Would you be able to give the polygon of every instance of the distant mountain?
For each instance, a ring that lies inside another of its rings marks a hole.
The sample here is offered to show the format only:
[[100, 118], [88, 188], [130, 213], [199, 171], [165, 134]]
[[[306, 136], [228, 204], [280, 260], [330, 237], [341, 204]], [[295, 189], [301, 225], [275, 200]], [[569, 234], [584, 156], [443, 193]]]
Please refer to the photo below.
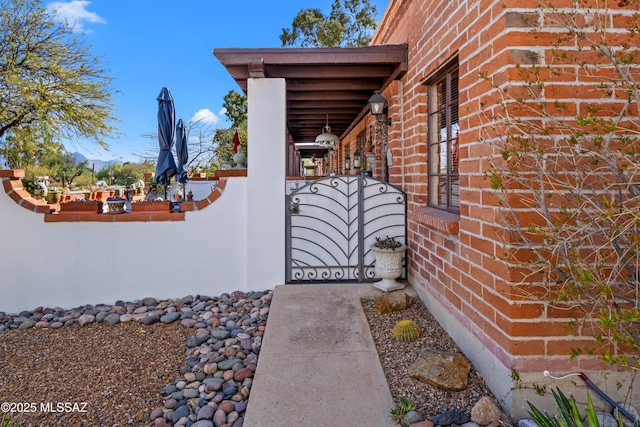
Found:
[[78, 163], [86, 160], [88, 163], [88, 168], [95, 167], [96, 172], [101, 170], [114, 164], [118, 164], [120, 162], [117, 160], [107, 160], [109, 161], [99, 160], [87, 159], [84, 155], [78, 152], [74, 152], [71, 157]]

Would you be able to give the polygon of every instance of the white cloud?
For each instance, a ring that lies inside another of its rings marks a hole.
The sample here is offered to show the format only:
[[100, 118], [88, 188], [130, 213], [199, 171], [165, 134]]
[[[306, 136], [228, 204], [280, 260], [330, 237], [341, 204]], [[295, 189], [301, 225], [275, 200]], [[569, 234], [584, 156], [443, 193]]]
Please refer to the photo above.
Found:
[[106, 20], [95, 13], [91, 12], [85, 9], [92, 3], [85, 0], [73, 0], [68, 2], [58, 1], [47, 4], [47, 10], [51, 13], [61, 22], [63, 22], [75, 32], [91, 32], [84, 27], [85, 22], [94, 23], [106, 23]]
[[198, 111], [191, 117], [190, 122], [192, 123], [201, 122], [210, 125], [214, 125], [218, 123], [220, 119], [217, 115], [208, 109], [205, 108]]

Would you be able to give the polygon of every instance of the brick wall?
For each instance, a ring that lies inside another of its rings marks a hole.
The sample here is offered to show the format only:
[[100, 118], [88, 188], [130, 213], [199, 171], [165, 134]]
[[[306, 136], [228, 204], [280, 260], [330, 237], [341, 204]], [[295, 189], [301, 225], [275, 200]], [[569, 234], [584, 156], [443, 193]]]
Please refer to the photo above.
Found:
[[[389, 102], [389, 111], [394, 123], [389, 129], [389, 144], [395, 162], [390, 169], [390, 182], [402, 188], [408, 195], [408, 265], [410, 279], [427, 304], [435, 304], [444, 314], [438, 319], [463, 348], [466, 344], [475, 365], [484, 363], [484, 377], [507, 376], [512, 368], [541, 381], [542, 371], [601, 370], [599, 362], [593, 357], [569, 358], [570, 348], [589, 343], [589, 332], [569, 336], [567, 326], [572, 314], [521, 296], [515, 286], [518, 277], [496, 258], [502, 250], [498, 235], [498, 204], [483, 174], [488, 167], [487, 157], [492, 155], [492, 147], [479, 137], [492, 138], [500, 133], [500, 123], [490, 123], [485, 115], [500, 98], [492, 83], [503, 84], [521, 79], [516, 70], [517, 64], [531, 64], [548, 59], [551, 46], [558, 36], [549, 32], [533, 33], [529, 27], [531, 21], [539, 19], [538, 0], [455, 0], [447, 2], [392, 0], [373, 40], [373, 44], [409, 44], [409, 70], [403, 78], [387, 88], [382, 94]], [[460, 216], [427, 208], [427, 103], [425, 80], [457, 54], [459, 59], [460, 173]], [[593, 81], [581, 80], [577, 73], [561, 75], [549, 85], [549, 96], [567, 98], [568, 112], [585, 110], [586, 103], [603, 97]], [[467, 340], [475, 342], [499, 362], [499, 366], [480, 360]], [[510, 378], [502, 378], [502, 384], [494, 383], [496, 394], [512, 395]], [[570, 7], [572, 2], [564, 1], [554, 5]], [[574, 101], [577, 93], [584, 98]], [[490, 79], [479, 78], [482, 72]], [[513, 401], [505, 406], [520, 404]]]

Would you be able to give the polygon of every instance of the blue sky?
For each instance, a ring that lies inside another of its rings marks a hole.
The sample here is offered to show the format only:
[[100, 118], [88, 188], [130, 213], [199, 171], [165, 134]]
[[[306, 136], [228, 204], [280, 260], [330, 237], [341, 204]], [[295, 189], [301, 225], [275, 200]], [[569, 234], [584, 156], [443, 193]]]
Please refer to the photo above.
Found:
[[[163, 86], [168, 88], [174, 97], [177, 119], [188, 121], [197, 116], [210, 122], [212, 126], [225, 128], [229, 126], [222, 112], [223, 97], [231, 89], [241, 91], [212, 53], [213, 48], [248, 47], [280, 47], [281, 28], [290, 27], [294, 17], [301, 9], [315, 7], [329, 14], [333, 0], [285, 1], [238, 0], [232, 1], [206, 0], [189, 0], [182, 2], [159, 0], [98, 0], [92, 1], [75, 0], [44, 3], [75, 24], [77, 31], [84, 32], [87, 43], [91, 45], [93, 54], [100, 57], [110, 76], [114, 78], [112, 88], [120, 92], [114, 95], [115, 115], [121, 120], [117, 125], [120, 134], [109, 140], [110, 152], [88, 143], [64, 143], [70, 151], [78, 151], [92, 159], [137, 161], [135, 154], [153, 149], [153, 141], [144, 135], [156, 132], [157, 97]], [[369, 0], [377, 9], [377, 20], [384, 13], [388, 0]]]

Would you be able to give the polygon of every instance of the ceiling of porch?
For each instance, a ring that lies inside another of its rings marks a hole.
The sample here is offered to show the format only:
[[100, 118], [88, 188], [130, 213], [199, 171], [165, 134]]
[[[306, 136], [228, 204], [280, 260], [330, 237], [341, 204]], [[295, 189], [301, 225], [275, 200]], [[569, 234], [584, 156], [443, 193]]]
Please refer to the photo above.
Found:
[[400, 78], [407, 70], [407, 44], [397, 45], [384, 45], [352, 48], [222, 48], [213, 50], [213, 54], [223, 65], [246, 94], [248, 78], [285, 78], [287, 85], [287, 128], [295, 143], [313, 143], [325, 126], [327, 118], [333, 134], [342, 137], [368, 113], [368, 100], [375, 90], [383, 90], [394, 80]]

